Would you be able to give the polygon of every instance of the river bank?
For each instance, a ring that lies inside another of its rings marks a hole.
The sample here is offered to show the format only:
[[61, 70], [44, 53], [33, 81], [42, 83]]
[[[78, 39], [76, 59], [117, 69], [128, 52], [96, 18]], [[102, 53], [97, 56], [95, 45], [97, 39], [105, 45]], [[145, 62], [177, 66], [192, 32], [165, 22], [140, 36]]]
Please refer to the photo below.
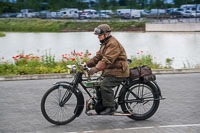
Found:
[[96, 27], [100, 24], [105, 23], [109, 24], [111, 27], [112, 31], [145, 31], [145, 23], [143, 22], [138, 22], [134, 21], [128, 22], [111, 22], [113, 21], [105, 22], [104, 21], [100, 22], [75, 21], [61, 20], [33, 19], [25, 19], [5, 18], [1, 18], [0, 21], [0, 31], [5, 32], [78, 32], [93, 31], [94, 29], [94, 27]]

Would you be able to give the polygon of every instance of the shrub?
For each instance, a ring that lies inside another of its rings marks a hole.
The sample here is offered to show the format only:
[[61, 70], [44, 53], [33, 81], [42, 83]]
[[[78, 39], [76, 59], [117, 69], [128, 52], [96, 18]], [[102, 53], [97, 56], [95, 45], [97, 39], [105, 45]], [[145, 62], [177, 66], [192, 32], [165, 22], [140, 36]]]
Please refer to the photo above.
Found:
[[0, 33], [0, 37], [5, 37], [7, 35], [1, 32]]
[[153, 69], [158, 69], [162, 68], [161, 65], [154, 62], [153, 61], [153, 57], [149, 54], [145, 55], [145, 53], [144, 55], [142, 50], [140, 54], [138, 51], [137, 56], [138, 57], [132, 57], [132, 63], [128, 66], [133, 67], [139, 66], [146, 65], [152, 68]]

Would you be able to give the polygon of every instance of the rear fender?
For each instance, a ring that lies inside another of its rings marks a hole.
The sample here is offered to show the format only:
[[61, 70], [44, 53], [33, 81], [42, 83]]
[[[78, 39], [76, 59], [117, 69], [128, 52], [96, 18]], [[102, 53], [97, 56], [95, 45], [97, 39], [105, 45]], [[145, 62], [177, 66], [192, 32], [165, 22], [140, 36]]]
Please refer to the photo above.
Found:
[[135, 81], [130, 81], [132, 82], [128, 85], [125, 85], [121, 90], [119, 94], [118, 102], [119, 102], [120, 104], [123, 99], [121, 97], [122, 95], [130, 86], [131, 85], [139, 83], [149, 84], [155, 87], [155, 89], [156, 89], [154, 93], [156, 93], [160, 98], [161, 99], [166, 99], [162, 97], [160, 88], [157, 83], [156, 81], [153, 81], [145, 83], [140, 80], [133, 80]]
[[162, 97], [162, 95], [161, 90], [156, 81], [152, 81], [149, 83], [152, 83], [154, 85], [157, 90], [156, 92], [157, 92], [161, 99], [166, 99]]

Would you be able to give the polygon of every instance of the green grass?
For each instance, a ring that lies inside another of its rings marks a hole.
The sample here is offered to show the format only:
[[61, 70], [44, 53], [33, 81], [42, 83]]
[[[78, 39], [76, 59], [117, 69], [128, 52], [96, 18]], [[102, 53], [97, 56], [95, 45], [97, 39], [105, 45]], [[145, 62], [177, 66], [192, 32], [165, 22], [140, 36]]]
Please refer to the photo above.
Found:
[[7, 35], [1, 32], [0, 33], [0, 37], [5, 37]]
[[135, 21], [129, 22], [114, 22], [114, 20], [110, 22], [70, 22], [66, 20], [54, 20], [36, 19], [21, 19], [11, 18], [13, 19], [7, 18], [1, 18], [0, 21], [0, 31], [13, 32], [52, 32], [71, 31], [93, 31], [94, 28], [103, 23], [106, 23], [110, 25], [113, 32], [114, 31], [124, 31], [130, 27], [132, 27], [132, 26], [144, 28], [144, 22], [133, 22]]

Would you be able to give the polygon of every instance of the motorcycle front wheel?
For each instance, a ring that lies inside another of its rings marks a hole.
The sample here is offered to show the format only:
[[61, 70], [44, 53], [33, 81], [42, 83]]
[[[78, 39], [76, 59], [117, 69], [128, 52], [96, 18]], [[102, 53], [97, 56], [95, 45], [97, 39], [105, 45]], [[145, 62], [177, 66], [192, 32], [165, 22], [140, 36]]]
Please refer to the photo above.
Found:
[[55, 85], [57, 86], [54, 86], [47, 91], [42, 98], [41, 103], [41, 110], [43, 115], [50, 123], [58, 125], [64, 125], [72, 121], [76, 118], [76, 113], [75, 115], [77, 104], [77, 97], [72, 91], [72, 87], [67, 85], [63, 86]]

